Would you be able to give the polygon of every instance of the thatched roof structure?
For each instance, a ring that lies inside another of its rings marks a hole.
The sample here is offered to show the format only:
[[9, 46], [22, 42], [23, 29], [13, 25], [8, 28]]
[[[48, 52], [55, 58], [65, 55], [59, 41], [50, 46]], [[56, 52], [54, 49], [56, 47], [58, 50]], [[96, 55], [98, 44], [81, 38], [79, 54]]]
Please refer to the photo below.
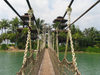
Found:
[[65, 23], [68, 21], [66, 19], [62, 19], [64, 18], [60, 16], [56, 18], [53, 22], [54, 23], [58, 22]]

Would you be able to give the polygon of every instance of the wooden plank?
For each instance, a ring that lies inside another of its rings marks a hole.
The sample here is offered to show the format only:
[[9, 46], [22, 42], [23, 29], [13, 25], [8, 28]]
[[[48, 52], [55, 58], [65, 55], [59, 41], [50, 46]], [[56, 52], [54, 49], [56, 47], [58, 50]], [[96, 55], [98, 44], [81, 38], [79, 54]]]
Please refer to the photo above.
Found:
[[45, 51], [43, 60], [41, 65], [40, 68], [38, 75], [55, 75], [55, 74], [52, 63], [50, 58], [48, 49], [45, 50]]

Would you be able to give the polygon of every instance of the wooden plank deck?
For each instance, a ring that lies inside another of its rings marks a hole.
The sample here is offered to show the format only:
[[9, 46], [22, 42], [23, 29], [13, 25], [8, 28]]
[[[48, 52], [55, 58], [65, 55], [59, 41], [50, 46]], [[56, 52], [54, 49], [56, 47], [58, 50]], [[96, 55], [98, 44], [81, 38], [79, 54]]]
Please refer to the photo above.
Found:
[[38, 75], [55, 75], [55, 74], [52, 63], [50, 58], [48, 49], [46, 49], [44, 55], [42, 63], [40, 67], [40, 69]]

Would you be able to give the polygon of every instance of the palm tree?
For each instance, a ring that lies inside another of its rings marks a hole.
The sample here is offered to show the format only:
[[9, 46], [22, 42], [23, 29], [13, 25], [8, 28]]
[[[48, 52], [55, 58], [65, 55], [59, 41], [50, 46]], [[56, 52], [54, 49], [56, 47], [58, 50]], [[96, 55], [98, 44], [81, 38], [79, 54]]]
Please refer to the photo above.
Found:
[[2, 34], [4, 29], [6, 34], [6, 31], [7, 27], [9, 27], [9, 21], [4, 19], [2, 19], [0, 23], [0, 27], [2, 30]]
[[57, 55], [59, 58], [59, 50], [58, 39], [58, 26], [59, 22], [56, 22], [53, 26], [56, 30], [56, 45]]
[[55, 33], [53, 31], [52, 34], [52, 38], [53, 50], [55, 48], [54, 46], [55, 40], [54, 42], [55, 38], [54, 40]]
[[44, 20], [40, 20], [40, 18], [39, 18], [35, 21], [37, 21], [37, 23], [36, 27], [38, 35], [37, 46], [37, 50], [39, 50], [39, 49], [40, 39], [39, 41], [40, 32], [42, 29], [43, 23], [44, 25]]
[[3, 32], [3, 28], [2, 21], [0, 21], [0, 25], [1, 35]]
[[83, 33], [84, 33], [84, 34], [87, 39], [87, 41], [88, 45], [93, 46], [95, 43], [95, 39], [97, 35], [98, 31], [93, 27], [87, 29], [85, 29]]
[[19, 19], [16, 17], [14, 18], [10, 21], [11, 27], [10, 28], [13, 33], [16, 33], [17, 31], [18, 26], [19, 28], [20, 23]]
[[[9, 21], [5, 19], [2, 19], [1, 22], [0, 26], [2, 29], [2, 34], [4, 29], [5, 30], [6, 38], [4, 39], [7, 39], [7, 30], [9, 26]], [[6, 43], [8, 44], [8, 39]]]
[[10, 30], [13, 31], [11, 32], [16, 34], [16, 39], [15, 37], [16, 40], [15, 45], [17, 48], [17, 29], [19, 28], [20, 22], [18, 18], [17, 17], [13, 18], [10, 22], [10, 26], [11, 24]]

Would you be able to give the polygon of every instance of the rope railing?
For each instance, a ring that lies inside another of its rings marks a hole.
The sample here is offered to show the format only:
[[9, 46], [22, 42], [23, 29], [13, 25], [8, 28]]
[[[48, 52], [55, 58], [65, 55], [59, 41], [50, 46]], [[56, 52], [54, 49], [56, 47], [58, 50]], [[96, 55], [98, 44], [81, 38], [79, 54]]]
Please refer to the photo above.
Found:
[[[30, 51], [31, 52], [30, 54], [30, 56], [27, 56], [28, 53], [28, 47], [29, 45], [32, 45], [28, 43], [30, 42], [31, 38], [30, 39], [31, 36], [30, 33], [28, 33], [27, 42], [26, 42], [26, 48], [25, 48], [24, 57], [23, 57], [23, 64], [19, 72], [17, 73], [17, 75], [33, 75], [34, 74], [34, 75], [38, 75], [38, 72], [40, 68], [40, 65], [41, 65], [43, 59], [44, 53], [45, 52], [45, 42], [46, 40], [45, 40], [46, 38], [42, 39], [42, 42], [41, 42], [41, 48], [40, 48], [41, 50], [38, 52], [37, 57], [34, 59], [34, 53], [32, 51]], [[30, 21], [29, 21], [29, 25], [31, 24], [31, 17], [29, 16]], [[42, 36], [45, 37], [45, 35]], [[29, 45], [28, 44], [29, 44]], [[31, 46], [30, 47], [31, 47]], [[31, 49], [31, 48], [30, 49]]]
[[[42, 33], [44, 34], [43, 37], [42, 42], [41, 40], [41, 45], [40, 49], [37, 54], [35, 60], [34, 57], [34, 53], [33, 52], [35, 51], [32, 51], [31, 44], [32, 46], [31, 41], [31, 32], [29, 28], [28, 30], [28, 35], [27, 33], [28, 36], [27, 37], [26, 46], [23, 59], [23, 63], [21, 68], [19, 72], [18, 71], [17, 75], [34, 75], [32, 74], [37, 75], [38, 75], [38, 71], [39, 71], [42, 60], [44, 55], [45, 49], [45, 43], [46, 39], [45, 36], [46, 32]], [[29, 17], [29, 25], [31, 28], [31, 24], [32, 20], [31, 22], [32, 12], [34, 11], [30, 10], [28, 11]], [[30, 47], [30, 54], [28, 57], [28, 50], [29, 52], [28, 47]]]
[[[53, 46], [52, 41], [54, 41], [50, 38], [52, 38], [50, 34], [50, 30], [49, 29], [48, 36], [48, 46], [50, 58], [52, 62], [54, 70], [56, 75], [67, 75], [65, 74], [72, 75], [81, 75], [79, 71], [77, 66], [75, 54], [74, 50], [72, 37], [70, 28], [69, 28], [68, 33], [67, 37], [68, 35], [68, 40], [70, 40], [70, 43], [72, 55], [72, 62], [69, 62], [66, 58], [66, 57], [63, 58], [63, 62], [62, 60], [61, 62], [58, 56], [58, 52], [57, 54], [55, 50], [54, 51], [52, 44]], [[68, 10], [68, 17], [69, 15], [68, 20], [68, 25], [70, 25], [70, 18], [71, 12], [69, 7]], [[64, 57], [65, 55], [68, 56], [66, 55], [67, 51], [65, 49], [65, 52]], [[65, 45], [68, 46], [68, 45], [69, 44]]]
[[[62, 21], [65, 17], [67, 13], [67, 10], [66, 10], [61, 20], [58, 24], [56, 28], [56, 34], [57, 32], [56, 37], [56, 45], [57, 55], [59, 58], [59, 54], [58, 41], [58, 27], [62, 22]], [[68, 7], [71, 7], [74, 1], [75, 0], [71, 0], [70, 5], [69, 3]]]
[[50, 58], [52, 62], [53, 67], [56, 75], [81, 75], [78, 69], [75, 69], [75, 67], [73, 63], [74, 62], [69, 62], [68, 60], [64, 58], [63, 61], [60, 61], [55, 51], [56, 50], [54, 50], [50, 48], [49, 47], [49, 52]]
[[[58, 66], [59, 67], [62, 68], [59, 70], [59, 68], [58, 69], [61, 74], [61, 75], [66, 75], [66, 74], [69, 74], [69, 75], [81, 75], [80, 73], [77, 66], [77, 62], [76, 62], [75, 52], [74, 52], [73, 40], [72, 40], [72, 34], [71, 34], [71, 31], [70, 28], [68, 28], [68, 35], [67, 35], [68, 37], [67, 37], [67, 41], [66, 42], [67, 44], [66, 44], [66, 50], [65, 50], [64, 58], [63, 61], [61, 61], [59, 63], [56, 62], [59, 60], [59, 51], [57, 51], [57, 53], [56, 52], [54, 52], [56, 54], [52, 55], [53, 54], [53, 52], [52, 53], [50, 52], [51, 53], [50, 56], [52, 56], [51, 59], [55, 70], [57, 68], [57, 65], [55, 66], [55, 63], [60, 65], [60, 66]], [[66, 59], [66, 56], [67, 56], [67, 47], [68, 47], [68, 42], [70, 40], [71, 52], [72, 52], [72, 62], [68, 62], [68, 60]], [[68, 14], [68, 26], [70, 26], [71, 23], [71, 18], [70, 19], [71, 11], [72, 11], [71, 7], [68, 7], [68, 9], [67, 9], [67, 14]], [[49, 34], [48, 37], [50, 37], [50, 33], [48, 33]], [[48, 41], [50, 45], [51, 41]], [[51, 50], [53, 50], [54, 51], [52, 47]], [[59, 37], [56, 37], [56, 39]], [[49, 40], [52, 40], [49, 38]], [[57, 57], [55, 55], [57, 55]], [[55, 57], [57, 58], [55, 59]], [[57, 34], [57, 33], [56, 33]], [[49, 47], [50, 48], [50, 47]], [[60, 63], [60, 64], [59, 64]], [[56, 70], [55, 71], [56, 71]]]

